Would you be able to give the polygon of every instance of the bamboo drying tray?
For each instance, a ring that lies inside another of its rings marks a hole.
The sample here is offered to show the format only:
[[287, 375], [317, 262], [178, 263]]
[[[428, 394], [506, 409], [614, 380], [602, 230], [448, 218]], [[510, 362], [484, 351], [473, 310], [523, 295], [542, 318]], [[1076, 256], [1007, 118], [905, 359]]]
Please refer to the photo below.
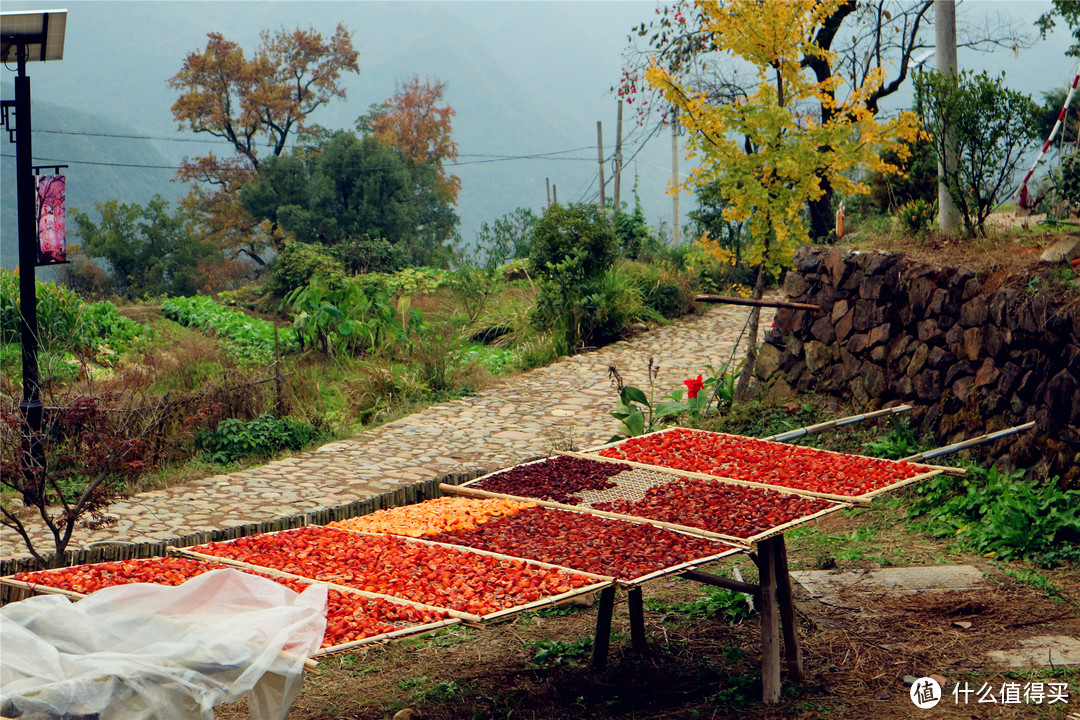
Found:
[[[526, 562], [555, 570], [566, 571], [595, 578], [599, 581], [613, 582], [621, 587], [632, 587], [658, 578], [677, 573], [716, 561], [723, 558], [746, 551], [744, 546], [710, 538], [703, 538], [729, 546], [717, 553], [657, 570], [635, 578], [626, 579], [600, 575], [568, 566], [555, 565], [524, 555], [517, 556], [492, 552], [466, 545], [433, 541], [425, 538], [415, 538], [395, 534], [396, 537], [454, 549], [492, 555], [496, 557]], [[552, 508], [545, 504], [538, 506], [542, 509], [562, 509], [576, 514], [588, 516], [597, 516], [599, 512], [592, 512], [571, 506]], [[701, 538], [700, 534], [660, 526], [661, 529], [692, 537]], [[378, 533], [340, 528], [362, 535], [394, 534], [392, 533]], [[649, 524], [659, 528], [652, 522], [644, 522], [639, 518], [635, 518], [632, 523], [642, 525]], [[482, 524], [473, 530], [480, 530]]]
[[[719, 475], [697, 473], [659, 466], [648, 465], [599, 455], [600, 451], [617, 447], [642, 438], [676, 431], [698, 435], [730, 438], [741, 441], [752, 441], [774, 445], [779, 449], [789, 449], [791, 444], [742, 436], [674, 426], [640, 436], [589, 448], [581, 453], [565, 453], [570, 455], [614, 462], [620, 462], [652, 469], [665, 469], [681, 473], [686, 476], [708, 478], [730, 483], [785, 491], [847, 503], [866, 504], [870, 503], [874, 497], [936, 476], [952, 469], [942, 466], [912, 463], [905, 463], [923, 470], [918, 474], [858, 495], [848, 495], [825, 493], [794, 488], [783, 485], [742, 480]], [[896, 463], [900, 461], [889, 460], [814, 448], [803, 448], [810, 452], [839, 456], [854, 462], [865, 461]]]
[[[276, 574], [286, 577], [326, 585], [335, 589], [348, 591], [368, 597], [378, 598], [423, 609], [441, 611], [468, 624], [475, 626], [512, 615], [537, 609], [592, 593], [614, 584], [613, 578], [578, 571], [562, 567], [461, 546], [455, 546], [429, 541], [419, 541], [423, 544], [440, 546], [471, 554], [492, 556], [507, 560], [541, 566], [552, 571], [585, 576], [597, 580], [591, 584], [555, 595], [547, 596], [531, 602], [482, 615], [465, 612], [446, 607], [429, 605], [396, 596], [368, 591], [329, 581], [309, 578], [298, 574], [272, 569], [246, 562], [202, 553], [186, 548], [171, 548], [172, 552], [190, 557]], [[351, 531], [340, 528], [332, 529], [363, 536], [378, 537], [384, 534]], [[292, 529], [262, 534], [268, 536], [297, 531]], [[411, 542], [419, 539], [393, 535], [395, 539]]]

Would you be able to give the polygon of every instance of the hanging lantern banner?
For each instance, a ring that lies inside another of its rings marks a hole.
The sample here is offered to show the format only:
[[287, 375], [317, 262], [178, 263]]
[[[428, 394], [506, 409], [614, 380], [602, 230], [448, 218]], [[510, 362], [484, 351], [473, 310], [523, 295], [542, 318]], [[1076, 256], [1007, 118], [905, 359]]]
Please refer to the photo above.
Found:
[[66, 178], [62, 174], [36, 176], [36, 200], [35, 200], [37, 224], [38, 255], [37, 266], [66, 263], [66, 215], [65, 210]]

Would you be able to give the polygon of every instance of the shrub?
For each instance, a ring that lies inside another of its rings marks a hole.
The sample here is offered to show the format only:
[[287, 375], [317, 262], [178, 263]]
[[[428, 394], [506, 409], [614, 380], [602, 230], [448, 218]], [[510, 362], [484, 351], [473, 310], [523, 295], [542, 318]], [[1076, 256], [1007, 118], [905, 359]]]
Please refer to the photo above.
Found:
[[670, 271], [654, 264], [627, 263], [624, 267], [646, 306], [665, 318], [674, 318], [687, 314], [693, 310], [695, 293], [688, 278], [681, 277]]
[[917, 96], [923, 110], [923, 124], [931, 134], [935, 154], [939, 160], [945, 156], [949, 139], [956, 158], [955, 168], [945, 171], [945, 179], [951, 198], [962, 217], [967, 235], [985, 235], [984, 223], [1002, 195], [1010, 190], [1015, 170], [1029, 141], [1037, 139], [1035, 130], [1039, 109], [1030, 97], [1004, 87], [1003, 75], [992, 79], [985, 70], [977, 75], [967, 71], [957, 76], [946, 76], [934, 71], [918, 74], [916, 81]]
[[904, 204], [898, 211], [898, 217], [903, 228], [910, 235], [921, 238], [927, 233], [936, 221], [938, 210], [937, 201], [928, 202], [922, 199], [915, 199]]
[[551, 206], [536, 225], [530, 250], [530, 273], [535, 277], [551, 277], [560, 273], [554, 266], [578, 255], [581, 275], [590, 279], [598, 276], [611, 266], [618, 254], [618, 242], [607, 216], [593, 205], [574, 204], [564, 207], [556, 204]]
[[202, 430], [195, 437], [197, 447], [211, 455], [213, 462], [225, 464], [252, 457], [267, 458], [278, 452], [301, 450], [319, 437], [320, 433], [314, 425], [289, 418], [279, 419], [268, 413], [247, 422], [234, 418], [222, 419], [214, 430]]
[[382, 238], [363, 237], [350, 239], [333, 248], [334, 255], [339, 258], [348, 274], [358, 275], [370, 272], [395, 273], [406, 265], [405, 249], [400, 245], [396, 245]]
[[275, 260], [272, 269], [272, 292], [279, 297], [287, 295], [297, 288], [306, 286], [314, 276], [320, 276], [332, 283], [337, 283], [344, 279], [344, 266], [341, 260], [331, 254], [321, 246], [298, 242], [292, 242], [285, 245]]
[[964, 545], [982, 554], [1004, 559], [1014, 558], [1033, 559], [1064, 548], [1080, 546], [1080, 490], [1060, 490], [1054, 478], [1044, 483], [1023, 480], [1024, 470], [1011, 474], [992, 467], [989, 471], [973, 467], [966, 479], [940, 477], [922, 485], [918, 491], [921, 496], [912, 507], [912, 516], [924, 515], [933, 520], [932, 533], [943, 536], [953, 535]]

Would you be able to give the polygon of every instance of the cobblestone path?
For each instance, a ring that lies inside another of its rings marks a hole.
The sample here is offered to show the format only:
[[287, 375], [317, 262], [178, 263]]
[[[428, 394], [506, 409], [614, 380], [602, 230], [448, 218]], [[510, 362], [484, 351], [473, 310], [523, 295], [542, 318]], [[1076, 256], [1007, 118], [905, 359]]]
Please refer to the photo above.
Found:
[[[712, 306], [703, 314], [560, 362], [497, 382], [480, 394], [437, 405], [365, 432], [347, 440], [334, 442], [309, 452], [240, 472], [217, 476], [168, 489], [141, 493], [111, 506], [110, 513], [120, 519], [114, 526], [95, 530], [77, 529], [68, 548], [75, 550], [97, 541], [160, 541], [205, 531], [247, 524], [364, 499], [415, 482], [475, 469], [493, 470], [558, 449], [582, 448], [600, 444], [617, 431], [617, 422], [607, 414], [613, 409], [615, 393], [608, 378], [608, 366], [615, 365], [627, 384], [645, 387], [648, 359], [652, 356], [659, 364], [658, 395], [663, 395], [705, 370], [705, 365], [723, 366], [750, 313], [748, 307]], [[0, 557], [25, 555], [20, 537], [5, 527], [0, 534]], [[52, 548], [51, 537], [40, 528], [34, 531], [40, 547]], [[762, 332], [770, 326], [773, 311], [762, 312]]]

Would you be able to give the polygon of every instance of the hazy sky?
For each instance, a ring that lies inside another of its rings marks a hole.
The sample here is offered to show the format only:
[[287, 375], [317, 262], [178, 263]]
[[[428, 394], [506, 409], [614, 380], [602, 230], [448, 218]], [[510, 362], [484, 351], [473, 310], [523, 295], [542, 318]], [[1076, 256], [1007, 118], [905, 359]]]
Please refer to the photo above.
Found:
[[[319, 111], [313, 119], [323, 126], [351, 128], [357, 116], [392, 94], [397, 84], [415, 74], [438, 77], [448, 84], [447, 100], [458, 110], [453, 125], [463, 162], [455, 171], [463, 180], [460, 208], [465, 238], [470, 238], [478, 225], [518, 206], [543, 207], [546, 178], [557, 184], [560, 201], [587, 200], [596, 197], [596, 121], [603, 120], [606, 155], [613, 151], [616, 101], [609, 89], [617, 83], [630, 28], [653, 15], [654, 2], [631, 0], [604, 2], [257, 2], [253, 1], [113, 2], [74, 0], [41, 3], [4, 0], [4, 11], [67, 6], [68, 14], [64, 61], [29, 66], [34, 98], [121, 120], [148, 137], [174, 140], [130, 140], [153, 143], [171, 161], [207, 151], [208, 144], [174, 141], [179, 137], [169, 109], [177, 94], [165, 82], [179, 69], [187, 53], [204, 47], [207, 33], [216, 31], [248, 48], [254, 48], [263, 28], [310, 26], [328, 35], [339, 20], [353, 31], [362, 73], [347, 78], [348, 98]], [[1016, 56], [1002, 49], [992, 54], [960, 54], [963, 67], [1006, 70], [1008, 85], [1036, 95], [1068, 83], [1076, 72], [1076, 59], [1063, 57], [1069, 36], [1060, 28], [1049, 41], [1040, 42]], [[649, 220], [670, 219], [670, 200], [664, 193], [671, 166], [671, 136], [661, 136], [638, 155], [622, 181], [626, 200], [636, 171]], [[961, 5], [957, 18], [970, 24], [1005, 14], [1034, 38], [1033, 20], [1049, 8], [1049, 2], [972, 0]], [[628, 113], [626, 157], [638, 149], [640, 138]], [[554, 152], [559, 159], [501, 159], [488, 156], [524, 156]], [[14, 68], [5, 68], [0, 78], [9, 89]], [[684, 214], [694, 203], [683, 201]]]

